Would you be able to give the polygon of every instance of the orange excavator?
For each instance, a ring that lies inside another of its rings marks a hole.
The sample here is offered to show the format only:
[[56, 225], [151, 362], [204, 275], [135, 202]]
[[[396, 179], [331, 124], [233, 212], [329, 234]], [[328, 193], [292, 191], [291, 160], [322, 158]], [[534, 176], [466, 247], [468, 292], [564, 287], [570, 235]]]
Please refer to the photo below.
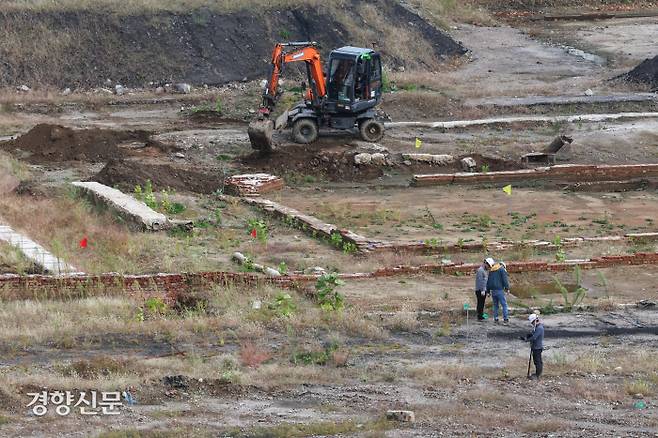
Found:
[[[277, 44], [273, 50], [270, 73], [263, 94], [262, 104], [255, 118], [249, 125], [248, 134], [253, 148], [267, 154], [273, 152], [272, 141], [273, 131], [292, 126], [292, 138], [296, 143], [308, 144], [314, 142], [318, 137], [320, 128], [327, 128], [345, 130], [357, 130], [363, 140], [371, 142], [379, 141], [384, 135], [384, 124], [376, 119], [375, 107], [380, 103], [382, 95], [382, 70], [380, 54], [371, 49], [347, 46], [331, 51], [326, 72], [323, 67], [317, 43], [313, 42], [290, 42]], [[302, 88], [307, 88], [304, 94], [304, 100], [282, 114], [275, 121], [270, 118], [282, 93], [279, 86], [279, 82], [286, 64], [293, 62], [305, 62], [309, 87], [304, 84]]]

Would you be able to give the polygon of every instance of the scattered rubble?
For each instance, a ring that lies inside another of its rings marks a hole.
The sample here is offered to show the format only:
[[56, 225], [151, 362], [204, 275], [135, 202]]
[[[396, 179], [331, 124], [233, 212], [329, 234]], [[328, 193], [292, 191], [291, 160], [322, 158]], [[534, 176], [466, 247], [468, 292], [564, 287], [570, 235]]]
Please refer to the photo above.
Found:
[[465, 157], [460, 160], [460, 163], [463, 171], [466, 172], [475, 172], [477, 165], [476, 161], [471, 157]]
[[411, 423], [415, 422], [415, 415], [413, 411], [401, 410], [390, 410], [386, 412], [386, 419], [391, 420], [402, 422], [407, 422]]
[[455, 157], [451, 155], [443, 154], [430, 154], [411, 153], [407, 154], [402, 154], [402, 158], [405, 160], [413, 161], [432, 164], [441, 165], [446, 165], [451, 164], [455, 162]]
[[225, 182], [224, 191], [227, 194], [237, 196], [256, 196], [273, 191], [279, 190], [284, 187], [284, 180], [271, 174], [259, 173], [261, 174], [248, 174], [234, 175], [226, 178]]

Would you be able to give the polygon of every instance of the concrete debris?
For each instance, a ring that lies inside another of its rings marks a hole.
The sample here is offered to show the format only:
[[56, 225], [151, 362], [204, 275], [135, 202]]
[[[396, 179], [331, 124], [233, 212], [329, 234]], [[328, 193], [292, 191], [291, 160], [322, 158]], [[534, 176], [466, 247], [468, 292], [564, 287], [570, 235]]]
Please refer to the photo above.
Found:
[[415, 415], [413, 411], [401, 410], [390, 410], [386, 412], [386, 419], [390, 420], [402, 422], [415, 422]]
[[114, 90], [115, 94], [119, 96], [125, 94], [125, 89], [122, 85], [118, 84], [116, 86], [115, 84]]
[[191, 92], [192, 88], [190, 84], [184, 83], [178, 83], [173, 85], [173, 89], [176, 93], [183, 94], [188, 94]]
[[378, 144], [355, 140], [349, 144], [355, 147], [355, 152], [360, 153], [370, 153], [368, 154], [381, 153], [387, 155], [391, 152], [385, 147]]
[[584, 94], [587, 96], [593, 96], [594, 94], [594, 93], [591, 89], [587, 89]]
[[372, 160], [372, 155], [368, 153], [363, 153], [359, 154], [354, 155], [354, 163], [357, 165], [367, 165], [371, 164]]
[[248, 174], [236, 175], [226, 178], [224, 192], [236, 196], [256, 196], [260, 194], [266, 193], [282, 189], [284, 186], [284, 182], [282, 178], [272, 175], [264, 173]]
[[15, 232], [12, 228], [7, 225], [0, 223], [0, 241], [4, 241], [17, 248], [28, 259], [36, 266], [41, 269], [46, 273], [58, 275], [65, 274], [83, 274], [75, 268], [49, 252], [41, 246], [27, 237], [19, 233]]
[[164, 87], [160, 86], [155, 89], [155, 94], [160, 95], [165, 93], [166, 92]]
[[455, 157], [451, 155], [445, 154], [424, 154], [412, 153], [410, 154], [402, 154], [402, 159], [408, 160], [427, 163], [441, 165], [445, 165], [453, 163], [455, 161]]
[[26, 85], [21, 85], [17, 87], [17, 90], [20, 92], [29, 92], [32, 90]]
[[61, 92], [61, 95], [66, 96], [71, 95], [72, 93], [72, 89], [68, 87]]
[[261, 272], [271, 277], [280, 277], [282, 274], [276, 269], [258, 264], [253, 262], [250, 258], [239, 252], [236, 252], [232, 254], [232, 259], [241, 265], [246, 267], [255, 271]]
[[132, 228], [139, 230], [152, 231], [159, 231], [171, 228], [171, 224], [166, 216], [151, 209], [147, 205], [131, 196], [125, 194], [118, 190], [96, 182], [73, 182], [72, 185], [80, 190], [94, 201], [102, 204], [114, 210], [126, 220]]
[[477, 169], [477, 164], [475, 160], [471, 157], [465, 157], [460, 160], [461, 167], [464, 172], [473, 172]]
[[382, 153], [375, 153], [371, 155], [371, 161], [373, 165], [375, 165], [382, 166], [387, 164], [387, 156]]

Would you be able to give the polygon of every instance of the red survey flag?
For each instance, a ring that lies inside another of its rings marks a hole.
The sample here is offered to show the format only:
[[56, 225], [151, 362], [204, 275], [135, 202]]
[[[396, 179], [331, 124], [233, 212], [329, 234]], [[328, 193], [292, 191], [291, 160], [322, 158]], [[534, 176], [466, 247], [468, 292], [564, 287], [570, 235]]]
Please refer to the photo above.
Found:
[[80, 240], [79, 244], [81, 248], [87, 248], [88, 244], [88, 240], [87, 237], [85, 237], [81, 240]]
[[254, 229], [252, 229], [251, 233], [250, 233], [253, 238], [256, 238], [257, 236], [257, 231], [255, 227]]

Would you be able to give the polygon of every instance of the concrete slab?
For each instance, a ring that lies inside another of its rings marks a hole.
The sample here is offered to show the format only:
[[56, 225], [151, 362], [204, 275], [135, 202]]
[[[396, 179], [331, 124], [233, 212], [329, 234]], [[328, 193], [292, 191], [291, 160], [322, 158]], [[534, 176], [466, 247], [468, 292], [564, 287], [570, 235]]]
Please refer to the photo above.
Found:
[[65, 274], [83, 274], [74, 267], [66, 263], [46, 250], [45, 248], [23, 235], [13, 230], [10, 226], [0, 223], [0, 240], [4, 241], [17, 248], [31, 261], [38, 267], [42, 269], [47, 273], [58, 275]]
[[158, 231], [171, 228], [171, 224], [166, 216], [153, 210], [145, 204], [129, 195], [125, 194], [118, 190], [101, 184], [97, 182], [73, 182], [72, 185], [80, 190], [95, 201], [101, 203], [114, 210], [124, 218], [126, 219], [131, 227], [139, 230], [152, 231]]

